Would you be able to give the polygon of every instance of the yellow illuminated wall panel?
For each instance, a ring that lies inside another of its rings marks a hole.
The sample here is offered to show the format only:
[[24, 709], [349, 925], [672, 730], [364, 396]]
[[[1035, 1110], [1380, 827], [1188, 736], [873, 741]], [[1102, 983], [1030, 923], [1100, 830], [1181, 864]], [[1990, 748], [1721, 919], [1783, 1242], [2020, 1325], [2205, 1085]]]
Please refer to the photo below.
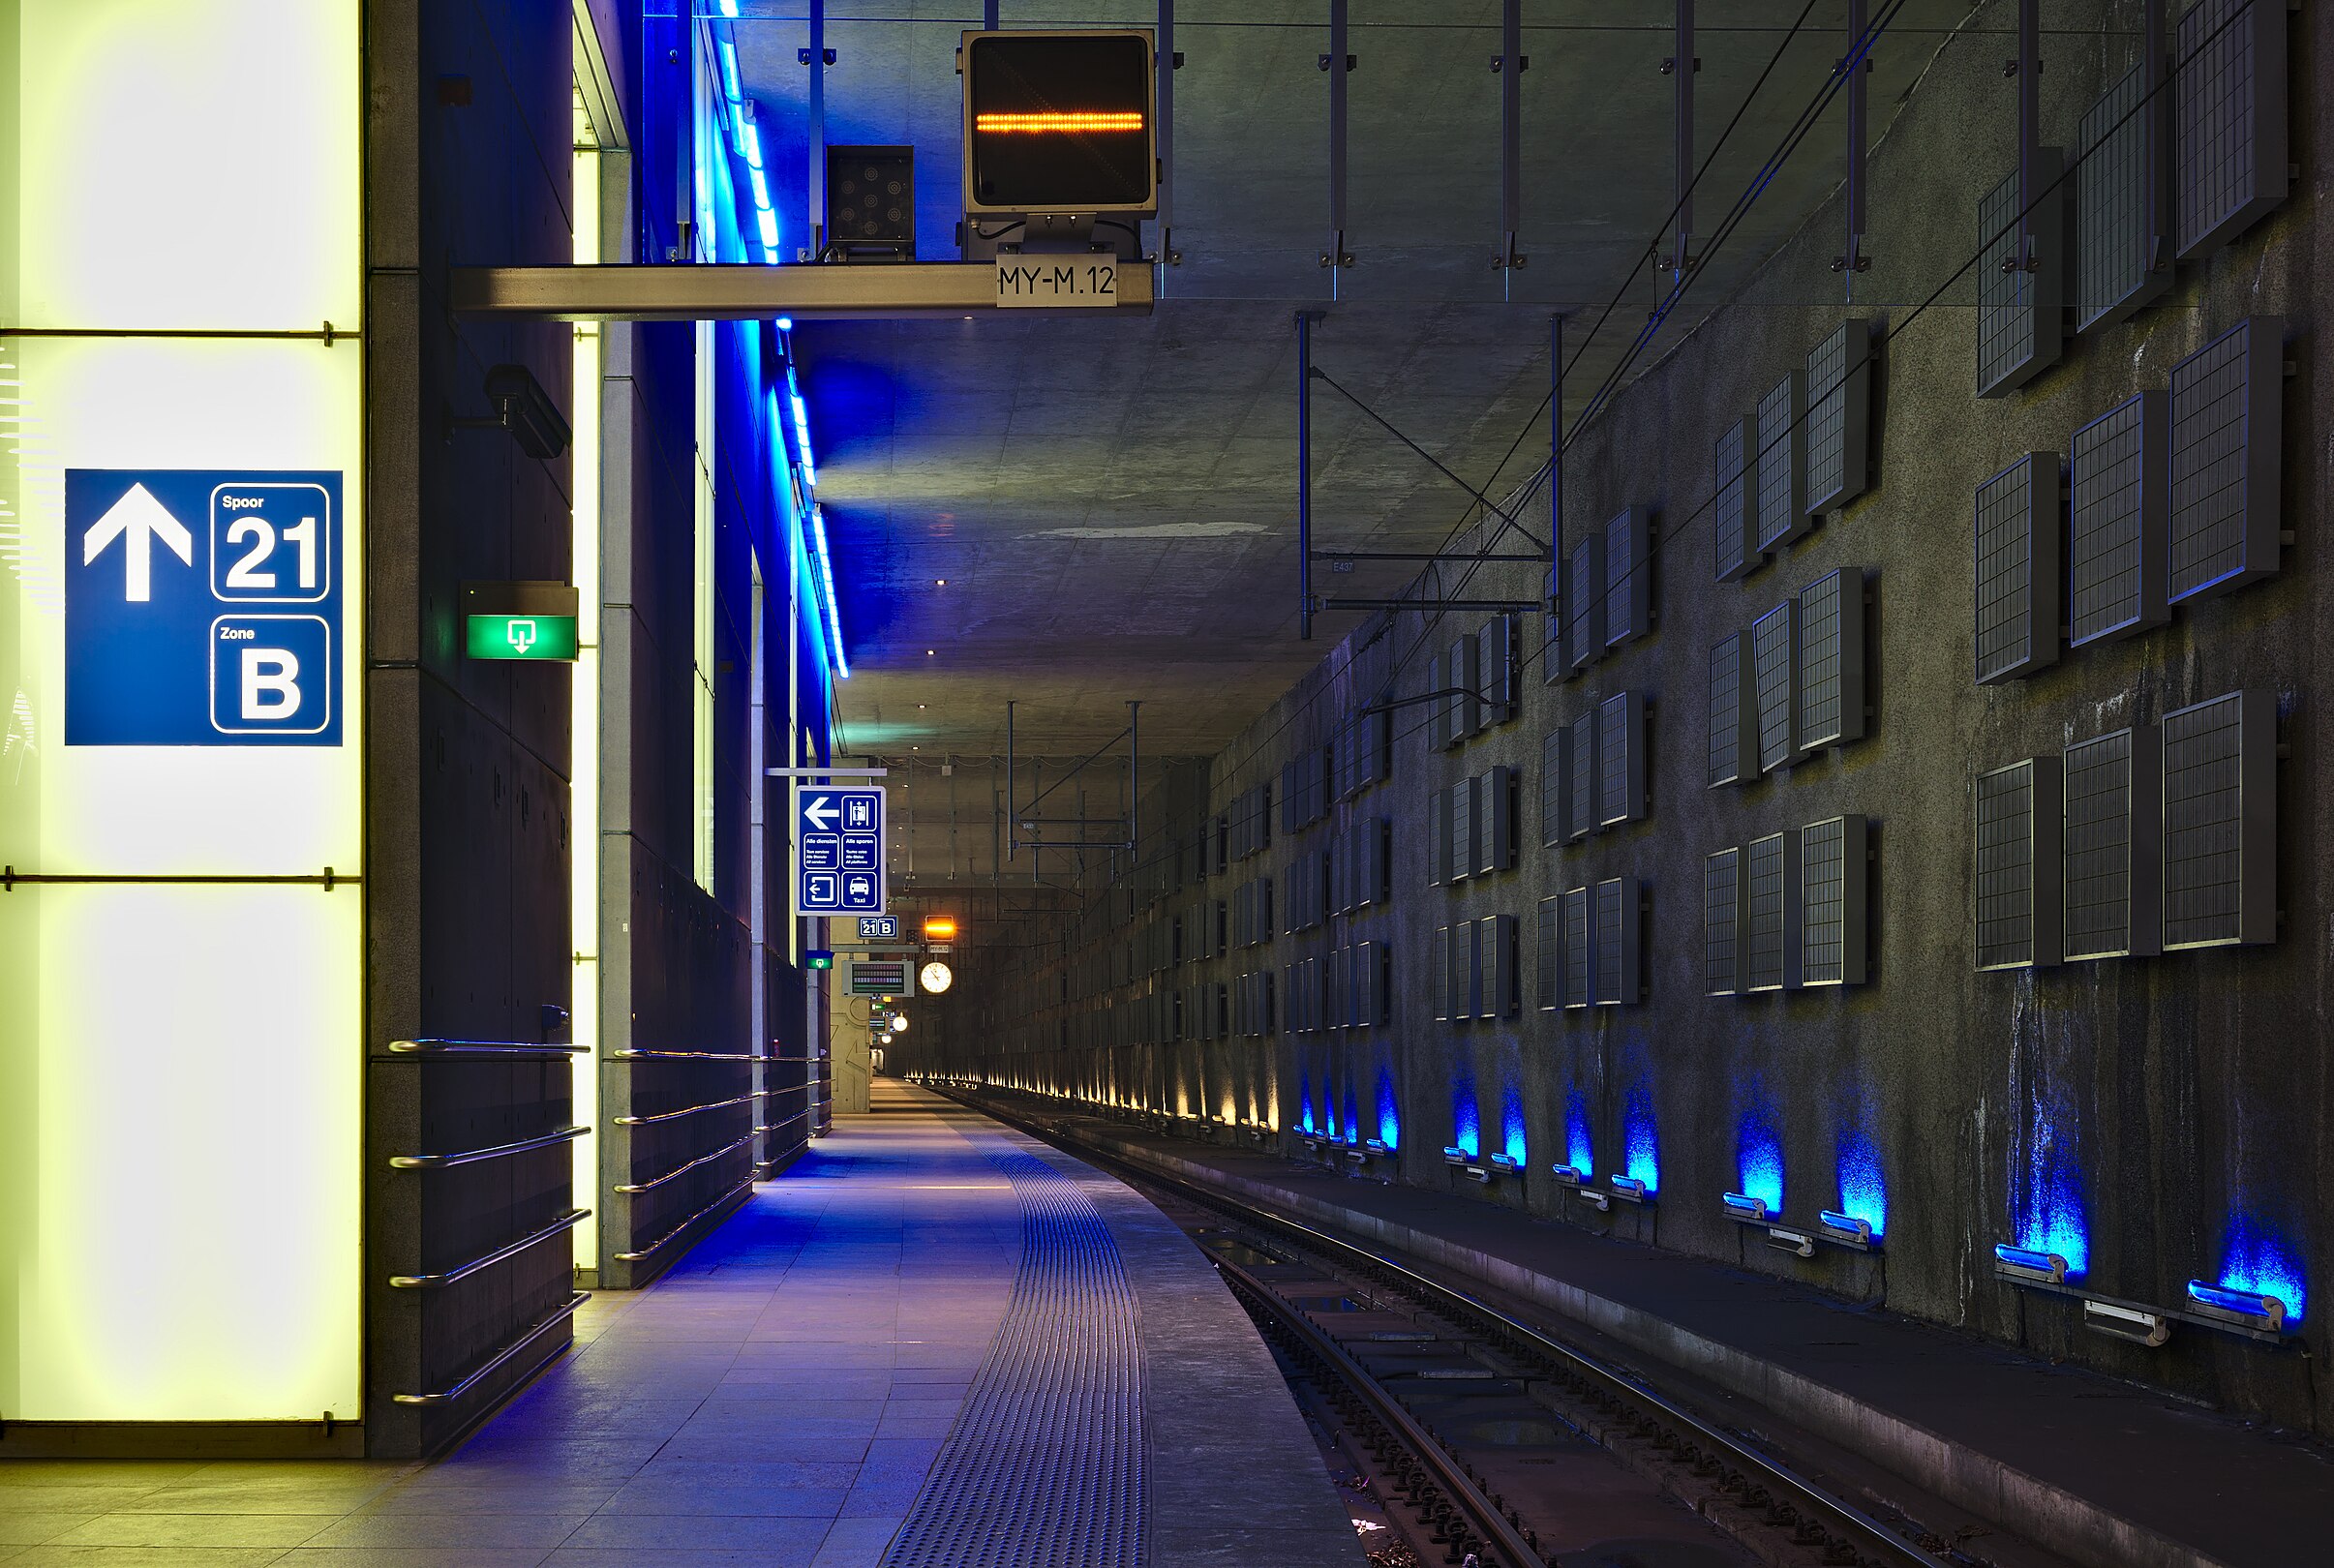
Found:
[[[360, 1413], [363, 988], [361, 872], [363, 539], [359, 20], [357, 0], [0, 0], [0, 859], [19, 879], [0, 896], [0, 1419], [15, 1422], [304, 1421]], [[219, 337], [106, 336], [122, 332], [218, 332]]]

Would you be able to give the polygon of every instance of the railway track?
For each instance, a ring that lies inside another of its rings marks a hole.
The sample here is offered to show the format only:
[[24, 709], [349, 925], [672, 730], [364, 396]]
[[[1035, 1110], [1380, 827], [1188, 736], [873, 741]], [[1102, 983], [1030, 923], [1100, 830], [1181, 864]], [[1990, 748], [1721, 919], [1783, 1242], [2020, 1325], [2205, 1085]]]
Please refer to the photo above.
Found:
[[1875, 1516], [1741, 1434], [1711, 1422], [1623, 1370], [1518, 1319], [1496, 1305], [1336, 1236], [1216, 1190], [1116, 1159], [1058, 1125], [967, 1099], [960, 1101], [1105, 1168], [1152, 1199], [1207, 1251], [1281, 1359], [1301, 1401], [1350, 1472], [1341, 1479], [1396, 1540], [1369, 1543], [1378, 1562], [1539, 1568], [1544, 1564], [1704, 1568], [1761, 1562], [1783, 1568], [1967, 1568], [1986, 1560]]

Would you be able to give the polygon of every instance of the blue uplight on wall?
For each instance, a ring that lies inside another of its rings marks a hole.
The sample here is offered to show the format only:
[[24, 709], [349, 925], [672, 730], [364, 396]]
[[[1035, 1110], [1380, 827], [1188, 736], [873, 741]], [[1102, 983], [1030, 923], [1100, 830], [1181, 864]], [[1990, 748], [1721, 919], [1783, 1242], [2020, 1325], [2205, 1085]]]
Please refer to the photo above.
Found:
[[1862, 1127], [1842, 1128], [1835, 1142], [1840, 1214], [1866, 1223], [1875, 1238], [1886, 1232], [1887, 1199], [1885, 1179], [1878, 1152]]
[[2055, 1254], [2065, 1261], [2069, 1275], [2081, 1275], [2088, 1269], [2087, 1221], [2080, 1175], [2076, 1165], [2073, 1117], [2052, 1112], [2040, 1102], [2036, 1106], [2023, 1174], [2022, 1211], [2017, 1218], [2017, 1246], [2036, 1253]]
[[1299, 1129], [1303, 1133], [1314, 1134], [1317, 1131], [1309, 1075], [1300, 1071], [1299, 1088], [1300, 1112]]
[[1522, 1085], [1511, 1075], [1503, 1082], [1501, 1114], [1502, 1131], [1502, 1153], [1520, 1164], [1528, 1161], [1526, 1119]]
[[1583, 1182], [1588, 1181], [1594, 1175], [1593, 1143], [1588, 1107], [1584, 1097], [1577, 1088], [1568, 1092], [1565, 1117], [1567, 1162]]
[[1480, 1155], [1480, 1129], [1474, 1083], [1470, 1075], [1462, 1074], [1453, 1086], [1452, 1112], [1454, 1132], [1453, 1145], [1471, 1159]]
[[1629, 1090], [1624, 1102], [1624, 1174], [1633, 1181], [1642, 1183], [1647, 1193], [1659, 1191], [1658, 1144], [1654, 1112], [1649, 1089], [1640, 1085]]
[[2226, 1289], [2274, 1297], [2285, 1306], [2285, 1321], [2289, 1325], [2302, 1318], [2306, 1295], [2304, 1276], [2297, 1251], [2283, 1237], [2247, 1215], [2232, 1215], [2224, 1243], [2223, 1260], [2217, 1282]]
[[1763, 1201], [1769, 1213], [1777, 1216], [1783, 1211], [1784, 1166], [1781, 1149], [1767, 1115], [1763, 1101], [1756, 1101], [1742, 1113], [1738, 1123], [1737, 1149], [1740, 1193]]
[[1377, 1077], [1378, 1137], [1388, 1150], [1399, 1148], [1400, 1119], [1390, 1070], [1381, 1070]]

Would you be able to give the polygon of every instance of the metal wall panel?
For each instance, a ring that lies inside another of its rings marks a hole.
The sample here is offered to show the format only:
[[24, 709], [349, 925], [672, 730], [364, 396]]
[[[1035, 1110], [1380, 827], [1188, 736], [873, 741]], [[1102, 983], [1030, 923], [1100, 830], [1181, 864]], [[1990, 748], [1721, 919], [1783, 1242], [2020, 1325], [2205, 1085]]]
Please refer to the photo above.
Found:
[[2164, 160], [2149, 161], [2149, 124], [2168, 125], [2162, 97], [2149, 99], [2144, 61], [2125, 73], [2082, 117], [2077, 136], [2078, 161], [2075, 173], [2076, 325], [2078, 332], [2119, 321], [2159, 297], [2174, 277], [2169, 256], [2151, 257], [2150, 208], [2167, 218], [2171, 210]]
[[1567, 890], [1562, 896], [1563, 1005], [1567, 1010], [1584, 1009], [1592, 1005], [1595, 969], [1595, 951], [1591, 890], [1585, 886]]
[[2162, 950], [2162, 773], [2160, 731], [2135, 726], [2065, 747], [2062, 760], [2062, 859], [2063, 956], [2071, 960], [2155, 954]]
[[1756, 476], [1756, 548], [1762, 556], [1805, 535], [1812, 524], [1805, 507], [1805, 390], [1804, 370], [1793, 369], [1759, 400], [1755, 428], [1757, 450], [1752, 469]]
[[1478, 811], [1479, 778], [1469, 778], [1458, 781], [1450, 790], [1452, 832], [1448, 879], [1455, 884], [1474, 874], [1478, 860]]
[[[1446, 749], [1455, 743], [1453, 729], [1454, 707], [1448, 695], [1431, 695], [1425, 705], [1427, 711], [1425, 728], [1426, 743], [1430, 751]], [[1438, 651], [1430, 656], [1426, 688], [1429, 694], [1445, 694], [1453, 683], [1447, 652]], [[1284, 828], [1292, 826], [1285, 820]]]
[[1802, 934], [1801, 939], [1803, 984], [1809, 986], [1863, 984], [1867, 977], [1867, 821], [1863, 815], [1848, 815], [1808, 825], [1801, 830]]
[[1861, 739], [1864, 722], [1864, 580], [1861, 570], [1840, 570], [1827, 575], [1804, 589], [1799, 598], [1801, 630], [1798, 739], [1804, 750]]
[[1484, 953], [1484, 982], [1482, 1017], [1504, 1018], [1519, 1014], [1521, 1000], [1518, 968], [1519, 922], [1514, 915], [1497, 914], [1478, 920]]
[[2235, 235], [2285, 199], [2289, 188], [2287, 7], [2278, 0], [2199, 0], [2176, 23], [2172, 89], [2176, 153], [2173, 180], [2179, 256], [2183, 260], [2198, 257]]
[[1570, 726], [1568, 812], [1566, 823], [1571, 840], [1577, 841], [1596, 830], [1595, 796], [1597, 746], [1597, 710], [1591, 707], [1577, 716]]
[[1536, 908], [1535, 1005], [1538, 1010], [1552, 1011], [1562, 1006], [1562, 923], [1561, 895], [1539, 899]]
[[2275, 762], [2276, 695], [2271, 691], [2247, 689], [2167, 713], [2162, 726], [2164, 838], [2164, 946], [2166, 950], [2275, 941], [2276, 931], [2275, 864], [2276, 832]]
[[2056, 662], [2059, 650], [2058, 548], [2059, 461], [2055, 453], [2031, 453], [1976, 488], [1974, 508], [1975, 678], [1981, 684], [2020, 678]]
[[1477, 779], [1476, 815], [1477, 870], [1481, 873], [1493, 873], [1512, 869], [1515, 863], [1516, 777], [1512, 769], [1497, 765]]
[[1640, 947], [1641, 888], [1637, 877], [1625, 877], [1602, 881], [1595, 886], [1596, 957], [1597, 974], [1595, 1003], [1600, 1006], [1635, 1005], [1643, 999], [1643, 970]]
[[1743, 948], [1747, 927], [1747, 882], [1742, 873], [1742, 850], [1730, 847], [1705, 857], [1703, 985], [1706, 995], [1737, 995], [1745, 988], [1747, 969]]
[[1598, 826], [1606, 828], [1643, 819], [1647, 813], [1645, 710], [1641, 693], [1622, 692], [1607, 698], [1599, 705], [1597, 727], [1598, 747], [1596, 806]]
[[1540, 825], [1543, 847], [1552, 848], [1569, 839], [1566, 823], [1570, 731], [1569, 726], [1560, 725], [1543, 736], [1539, 794]]
[[2168, 397], [2162, 391], [2143, 391], [2076, 431], [2070, 442], [2068, 566], [2071, 648], [2115, 638], [2167, 622], [2166, 521], [2168, 504]]
[[2058, 962], [2062, 926], [2059, 905], [2061, 806], [2059, 758], [2042, 756], [1978, 776], [1976, 783], [1976, 909], [1974, 937], [1976, 967], [1982, 970], [2049, 965]]
[[1450, 1017], [1450, 997], [1448, 980], [1451, 928], [1445, 925], [1436, 927], [1431, 940], [1429, 958], [1429, 972], [1432, 1017], [1436, 1022], [1448, 1022]]
[[1796, 764], [1804, 755], [1797, 735], [1800, 631], [1797, 600], [1788, 600], [1755, 620], [1749, 634], [1757, 728], [1757, 759], [1759, 771], [1766, 772]]
[[1745, 886], [1744, 912], [1745, 992], [1762, 992], [1798, 987], [1801, 978], [1799, 897], [1799, 833], [1793, 831], [1758, 838], [1743, 846], [1743, 875]]
[[1478, 730], [1505, 723], [1515, 715], [1515, 654], [1514, 617], [1503, 613], [1488, 619], [1473, 640], [1476, 650], [1476, 678], [1472, 683], [1480, 698], [1476, 704]]
[[1429, 886], [1443, 886], [1449, 882], [1452, 847], [1451, 790], [1443, 789], [1433, 792], [1430, 798], [1428, 829], [1428, 863], [1427, 876]]
[[2031, 269], [2018, 265], [2025, 225], [2020, 222], [2020, 179], [2016, 171], [1980, 199], [1978, 222], [1977, 396], [1997, 398], [2015, 390], [2059, 361], [2064, 348], [2065, 205], [2060, 187], [2065, 155], [2058, 147], [2036, 148], [2035, 180], [2039, 205], [2031, 217], [2038, 265]]
[[1710, 718], [1706, 755], [1706, 785], [1710, 787], [1741, 783], [1756, 776], [1756, 697], [1753, 685], [1750, 636], [1747, 631], [1731, 634], [1713, 648], [1710, 660], [1709, 710]]
[[1604, 553], [1605, 537], [1601, 531], [1585, 536], [1572, 551], [1565, 581], [1563, 666], [1567, 674], [1577, 674], [1601, 659], [1606, 644], [1605, 611], [1607, 583]]
[[2174, 603], [2232, 588], [2277, 572], [2280, 562], [2281, 456], [2283, 321], [2273, 317], [2250, 317], [2171, 367], [2167, 597]]
[[1746, 417], [1738, 419], [1721, 434], [1714, 445], [1713, 544], [1715, 580], [1738, 582], [1765, 558], [1753, 542], [1757, 535], [1756, 491], [1751, 472], [1752, 421]]
[[1647, 635], [1651, 628], [1651, 588], [1652, 569], [1650, 546], [1651, 529], [1648, 510], [1641, 506], [1629, 506], [1614, 517], [1605, 528], [1606, 591], [1604, 613], [1606, 647], [1611, 648]]
[[1447, 673], [1454, 693], [1449, 699], [1452, 710], [1450, 729], [1451, 743], [1455, 745], [1476, 735], [1482, 727], [1480, 649], [1475, 635], [1466, 634], [1455, 638], [1449, 648]]
[[1807, 355], [1804, 383], [1808, 406], [1805, 439], [1807, 508], [1811, 516], [1836, 510], [1864, 493], [1868, 482], [1870, 390], [1870, 325], [1862, 318], [1846, 319]]
[[1487, 955], [1486, 950], [1486, 920], [1470, 920], [1462, 928], [1454, 927], [1454, 945], [1458, 944], [1463, 928], [1466, 965], [1463, 1016], [1480, 1019], [1491, 1015], [1486, 985]]

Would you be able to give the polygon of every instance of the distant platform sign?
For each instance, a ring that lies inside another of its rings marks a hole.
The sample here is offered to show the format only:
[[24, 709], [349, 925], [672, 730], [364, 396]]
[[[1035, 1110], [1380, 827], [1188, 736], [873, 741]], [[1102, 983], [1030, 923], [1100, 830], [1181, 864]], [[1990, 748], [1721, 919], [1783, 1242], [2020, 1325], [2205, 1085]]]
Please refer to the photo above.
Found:
[[323, 471], [67, 469], [65, 744], [187, 746], [338, 745], [342, 739], [341, 472]]
[[894, 940], [899, 936], [897, 917], [887, 916], [862, 916], [858, 921], [858, 934], [861, 940]]
[[912, 994], [913, 984], [909, 959], [857, 959], [850, 962], [846, 993], [855, 996], [896, 997]]
[[885, 793], [881, 785], [827, 786], [797, 783], [794, 789], [796, 841], [799, 848], [793, 913], [798, 916], [882, 916], [888, 906]]

